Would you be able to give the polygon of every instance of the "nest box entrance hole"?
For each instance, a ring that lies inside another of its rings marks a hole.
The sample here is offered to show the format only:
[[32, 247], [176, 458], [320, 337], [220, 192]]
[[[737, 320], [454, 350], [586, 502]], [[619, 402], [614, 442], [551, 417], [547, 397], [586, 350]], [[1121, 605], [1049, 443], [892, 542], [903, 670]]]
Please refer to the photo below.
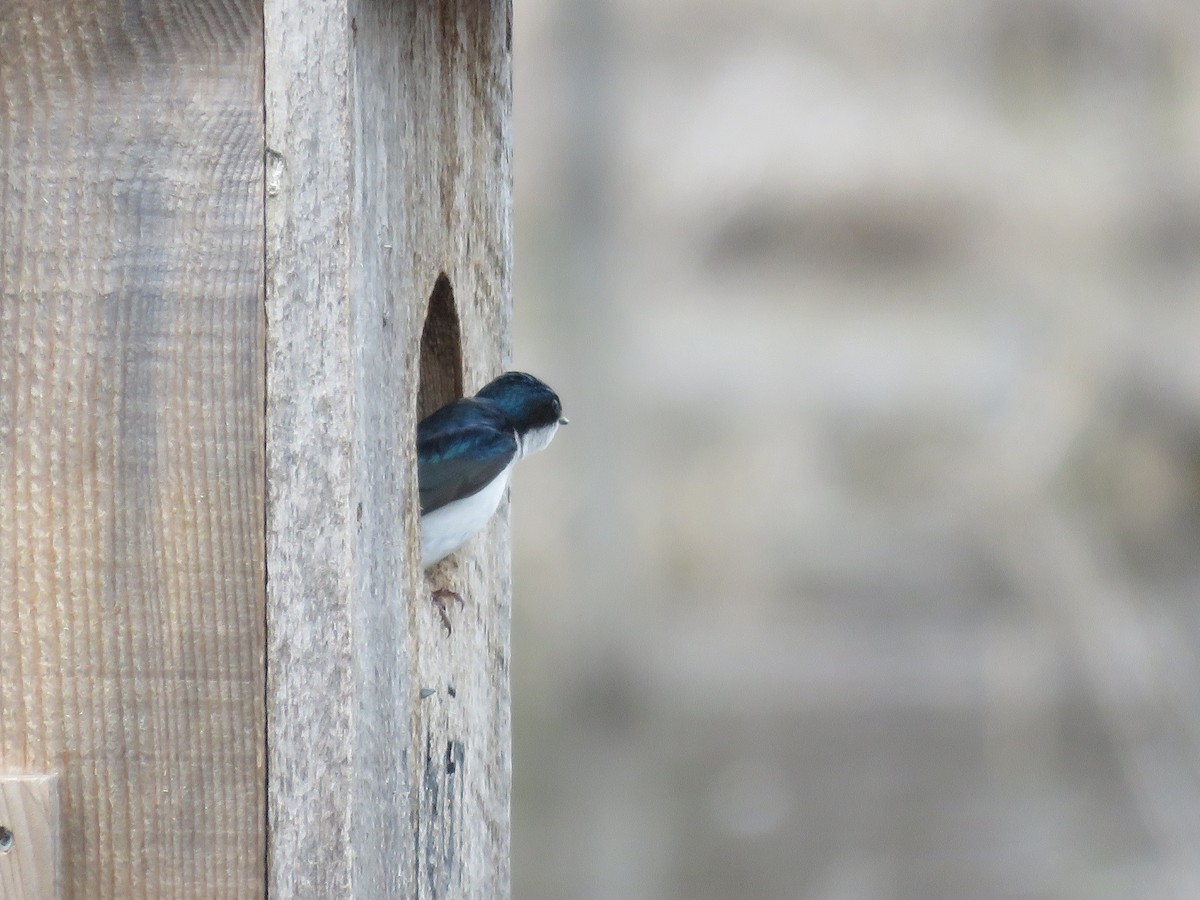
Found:
[[429, 299], [421, 340], [418, 398], [417, 409], [419, 421], [443, 405], [463, 396], [463, 369], [460, 322], [451, 283], [443, 271], [438, 275]]

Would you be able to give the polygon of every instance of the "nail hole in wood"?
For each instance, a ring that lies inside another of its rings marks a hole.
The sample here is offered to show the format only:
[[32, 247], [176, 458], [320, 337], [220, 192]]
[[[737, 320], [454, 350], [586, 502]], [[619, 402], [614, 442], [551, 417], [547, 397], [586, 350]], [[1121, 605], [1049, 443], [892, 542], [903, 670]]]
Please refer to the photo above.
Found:
[[0, 853], [7, 853], [12, 849], [15, 839], [14, 835], [11, 829], [6, 826], [0, 825]]
[[437, 277], [429, 301], [421, 339], [418, 403], [418, 418], [422, 419], [443, 405], [463, 396], [463, 372], [460, 323], [452, 287], [446, 274], [442, 272]]

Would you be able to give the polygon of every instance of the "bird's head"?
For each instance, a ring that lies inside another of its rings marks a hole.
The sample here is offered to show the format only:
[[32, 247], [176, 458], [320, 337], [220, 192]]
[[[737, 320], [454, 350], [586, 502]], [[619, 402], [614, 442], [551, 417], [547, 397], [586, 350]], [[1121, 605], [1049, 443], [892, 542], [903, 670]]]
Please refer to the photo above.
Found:
[[520, 441], [520, 456], [525, 457], [547, 446], [560, 425], [568, 424], [568, 420], [562, 415], [561, 402], [553, 390], [543, 382], [531, 375], [515, 371], [505, 373], [486, 385], [476, 394], [476, 398], [488, 401], [496, 406], [508, 419], [516, 430]]

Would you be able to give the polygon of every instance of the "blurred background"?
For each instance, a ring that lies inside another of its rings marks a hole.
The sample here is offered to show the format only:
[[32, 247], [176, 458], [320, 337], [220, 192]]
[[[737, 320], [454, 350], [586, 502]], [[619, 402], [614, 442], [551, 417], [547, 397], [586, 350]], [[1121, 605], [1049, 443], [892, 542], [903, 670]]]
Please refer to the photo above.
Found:
[[572, 424], [536, 464], [516, 472], [514, 498], [515, 898], [656, 899], [1200, 898], [1200, 6], [1191, 0], [608, 0], [515, 0], [516, 363], [557, 387]]

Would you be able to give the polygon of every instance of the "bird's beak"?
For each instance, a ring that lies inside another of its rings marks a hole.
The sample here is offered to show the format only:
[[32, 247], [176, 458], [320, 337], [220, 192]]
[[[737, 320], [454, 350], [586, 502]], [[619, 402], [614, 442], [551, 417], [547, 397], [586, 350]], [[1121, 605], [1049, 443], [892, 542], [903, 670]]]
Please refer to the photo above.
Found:
[[558, 421], [558, 425], [565, 425], [569, 424], [569, 420], [565, 417], [561, 417]]

